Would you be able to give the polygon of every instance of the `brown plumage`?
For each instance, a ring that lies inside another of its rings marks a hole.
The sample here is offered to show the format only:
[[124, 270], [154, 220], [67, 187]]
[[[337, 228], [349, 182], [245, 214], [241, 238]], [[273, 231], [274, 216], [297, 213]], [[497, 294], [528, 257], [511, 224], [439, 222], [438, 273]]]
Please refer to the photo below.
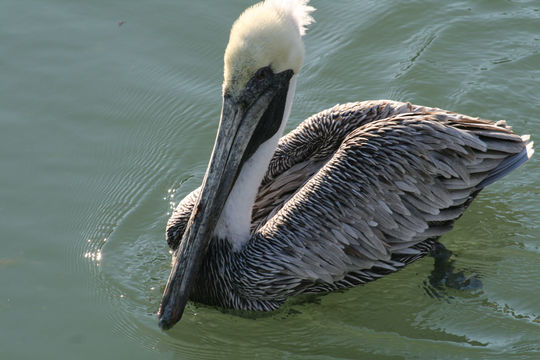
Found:
[[[253, 310], [273, 310], [289, 297], [301, 293], [309, 293], [350, 287], [370, 281], [395, 271], [428, 253], [438, 237], [448, 232], [480, 190], [514, 169], [530, 158], [533, 152], [528, 136], [521, 137], [512, 132], [504, 121], [493, 122], [434, 108], [423, 107], [400, 102], [381, 100], [338, 105], [312, 116], [280, 140], [259, 190], [252, 214], [252, 236], [240, 251], [233, 251], [227, 241], [216, 237], [212, 240], [191, 296], [193, 300], [226, 307]], [[197, 188], [181, 202], [170, 219], [167, 228], [167, 241], [173, 250], [177, 247], [198, 195]]]

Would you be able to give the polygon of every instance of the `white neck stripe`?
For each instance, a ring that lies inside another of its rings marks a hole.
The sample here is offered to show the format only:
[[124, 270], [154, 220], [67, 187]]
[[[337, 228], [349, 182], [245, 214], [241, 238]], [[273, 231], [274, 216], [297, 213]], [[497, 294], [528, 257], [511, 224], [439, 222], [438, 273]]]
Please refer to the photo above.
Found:
[[214, 234], [221, 238], [226, 238], [232, 245], [234, 250], [237, 251], [250, 239], [250, 231], [252, 210], [258, 190], [284, 129], [290, 114], [296, 85], [296, 74], [290, 80], [284, 112], [280, 127], [276, 134], [261, 144], [250, 158], [245, 162], [231, 191], [225, 205], [215, 230]]

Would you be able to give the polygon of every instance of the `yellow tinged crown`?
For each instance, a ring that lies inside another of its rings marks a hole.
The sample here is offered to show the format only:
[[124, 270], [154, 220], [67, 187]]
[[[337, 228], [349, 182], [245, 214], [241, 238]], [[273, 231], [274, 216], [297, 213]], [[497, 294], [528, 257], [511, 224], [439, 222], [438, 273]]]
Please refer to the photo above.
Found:
[[314, 21], [310, 14], [315, 9], [307, 4], [309, 0], [266, 0], [245, 10], [232, 26], [228, 45], [225, 52], [224, 65], [224, 77], [223, 90], [234, 96], [238, 95], [258, 69], [269, 65], [276, 74], [286, 70], [293, 70], [296, 75], [302, 66], [304, 55], [304, 46], [301, 38], [305, 33], [305, 27]]

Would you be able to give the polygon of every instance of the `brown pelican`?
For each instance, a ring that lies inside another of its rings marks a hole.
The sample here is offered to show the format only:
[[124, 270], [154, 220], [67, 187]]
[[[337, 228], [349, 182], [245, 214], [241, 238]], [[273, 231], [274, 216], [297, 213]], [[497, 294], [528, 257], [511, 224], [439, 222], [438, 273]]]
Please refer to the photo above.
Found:
[[169, 220], [166, 239], [174, 251], [171, 271], [159, 309], [160, 326], [166, 330], [178, 322], [188, 300], [233, 309], [269, 311], [279, 308], [289, 297], [304, 293], [318, 293], [360, 285], [396, 271], [427, 254], [437, 243], [436, 239], [447, 232], [481, 190], [528, 160], [533, 154], [532, 142], [513, 133], [504, 121], [493, 122], [439, 109], [386, 100], [351, 103], [336, 106], [312, 116], [281, 139], [291, 108], [297, 75], [302, 64], [304, 52], [302, 40], [306, 26], [312, 22], [308, 0], [268, 0], [248, 8], [233, 25], [224, 60], [223, 102], [219, 127], [213, 151], [202, 185], [183, 200]]

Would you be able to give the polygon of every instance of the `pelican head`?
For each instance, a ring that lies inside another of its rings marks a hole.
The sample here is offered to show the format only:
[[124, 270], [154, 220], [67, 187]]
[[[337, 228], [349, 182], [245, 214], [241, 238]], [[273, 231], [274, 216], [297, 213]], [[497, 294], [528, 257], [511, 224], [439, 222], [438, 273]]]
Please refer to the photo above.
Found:
[[290, 70], [295, 74], [299, 72], [303, 62], [304, 54], [304, 46], [301, 38], [305, 33], [305, 27], [310, 24], [313, 20], [309, 13], [315, 9], [306, 5], [307, 1], [268, 0], [248, 8], [235, 22], [231, 30], [229, 42], [225, 52], [224, 65], [224, 80], [223, 87], [224, 93], [237, 97], [245, 88], [250, 79], [260, 70], [268, 67], [275, 74]]
[[[193, 280], [199, 270], [225, 205], [244, 165], [248, 163], [257, 150], [271, 139], [278, 139], [288, 118], [295, 86], [295, 76], [303, 65], [304, 47], [301, 38], [306, 28], [313, 20], [309, 14], [315, 9], [307, 5], [308, 0], [266, 0], [247, 9], [233, 25], [225, 54], [222, 110], [218, 132], [213, 151], [203, 182], [201, 192], [188, 223], [179, 247], [174, 254], [171, 272], [163, 296], [159, 312], [160, 326], [166, 330], [179, 321], [188, 300]], [[259, 185], [264, 172], [259, 170]], [[266, 155], [269, 162], [273, 151]]]

